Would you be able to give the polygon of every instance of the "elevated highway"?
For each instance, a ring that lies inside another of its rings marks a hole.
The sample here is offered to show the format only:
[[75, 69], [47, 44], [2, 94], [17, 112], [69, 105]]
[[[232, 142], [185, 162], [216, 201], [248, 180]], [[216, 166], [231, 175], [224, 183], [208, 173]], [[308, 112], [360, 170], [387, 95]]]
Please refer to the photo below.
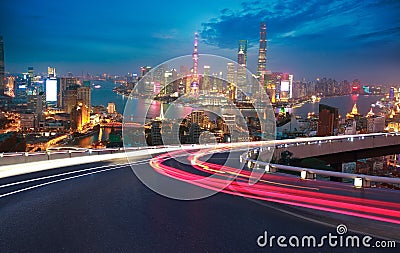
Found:
[[297, 158], [318, 157], [329, 162], [341, 162], [354, 161], [358, 159], [391, 154], [400, 148], [400, 133], [375, 133], [371, 134], [353, 135], [333, 136], [321, 137], [299, 138], [287, 140], [277, 141], [274, 156], [278, 161], [281, 156], [282, 152], [286, 150], [290, 152]]
[[[260, 250], [255, 240], [265, 231], [272, 235], [313, 235], [320, 237], [336, 231], [337, 224], [346, 224], [351, 235], [371, 235], [377, 240], [400, 240], [397, 232], [400, 227], [400, 192], [386, 189], [358, 189], [343, 183], [303, 180], [298, 177], [277, 173], [253, 173], [242, 168], [239, 158], [250, 147], [261, 143], [245, 143], [234, 145], [195, 145], [132, 150], [126, 154], [120, 150], [114, 150], [112, 154], [97, 155], [81, 152], [83, 156], [2, 166], [1, 171], [19, 171], [0, 179], [0, 248], [5, 252], [78, 252], [117, 252], [204, 251], [253, 251]], [[131, 170], [151, 170], [155, 181], [179, 182], [185, 191], [196, 193], [204, 189], [217, 194], [205, 199], [194, 201], [179, 201], [163, 197], [147, 188]], [[348, 248], [331, 248], [327, 245], [320, 248], [307, 248], [306, 252], [349, 252]], [[288, 142], [271, 142], [263, 148], [288, 144]], [[375, 252], [375, 249], [362, 248], [362, 252]], [[228, 181], [228, 186], [219, 190]], [[255, 184], [251, 178], [259, 179]]]

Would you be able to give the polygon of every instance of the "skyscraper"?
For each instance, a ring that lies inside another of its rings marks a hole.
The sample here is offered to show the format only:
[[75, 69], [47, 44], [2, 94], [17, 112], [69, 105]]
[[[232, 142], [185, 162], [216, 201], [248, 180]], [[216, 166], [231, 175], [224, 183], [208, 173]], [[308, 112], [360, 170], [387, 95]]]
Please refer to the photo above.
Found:
[[144, 76], [146, 74], [151, 70], [151, 67], [149, 66], [142, 66], [140, 70], [141, 71], [140, 74], [140, 78]]
[[161, 86], [163, 87], [160, 92], [163, 94], [170, 94], [174, 92], [174, 86], [173, 81], [174, 81], [173, 77], [173, 73], [172, 70], [166, 70], [163, 77], [164, 79]]
[[116, 111], [116, 107], [115, 103], [109, 102], [108, 101], [107, 109], [107, 113], [110, 114], [114, 114]]
[[242, 66], [246, 67], [247, 63], [247, 47], [248, 41], [246, 40], [239, 40], [238, 51], [238, 64]]
[[71, 129], [74, 131], [81, 131], [85, 125], [89, 123], [90, 121], [90, 115], [88, 106], [82, 101], [79, 101], [71, 110], [70, 115]]
[[333, 107], [322, 104], [319, 104], [319, 112], [318, 127], [318, 131], [317, 135], [320, 136], [331, 136], [335, 134], [335, 129], [337, 129], [338, 125], [338, 108]]
[[69, 86], [63, 93], [63, 110], [65, 110], [65, 112], [69, 114], [77, 103], [78, 99], [77, 98], [78, 96], [77, 85], [73, 86]]
[[[15, 97], [15, 78], [14, 76], [10, 76], [5, 79], [7, 79], [7, 83], [5, 84], [4, 85], [5, 88], [4, 93], [5, 94], [11, 97]], [[0, 95], [2, 95], [1, 93]]]
[[4, 87], [5, 89], [4, 80], [5, 73], [4, 58], [4, 47], [3, 38], [4, 37], [0, 36], [0, 96], [4, 94]]
[[46, 102], [48, 103], [52, 103], [53, 101], [56, 106], [57, 104], [58, 93], [57, 88], [58, 88], [57, 79], [53, 77], [54, 78], [48, 78], [45, 80], [45, 84]]
[[227, 71], [226, 78], [229, 83], [236, 83], [235, 80], [235, 64], [232, 62], [228, 62], [227, 65]]
[[54, 77], [56, 77], [56, 69], [54, 67], [50, 67], [49, 65], [48, 70], [48, 76], [49, 78]]
[[[240, 90], [247, 95], [250, 92], [249, 87], [246, 86], [246, 76], [247, 56], [247, 40], [239, 40], [238, 51], [238, 60], [237, 81], [237, 85]], [[242, 97], [240, 99], [244, 100], [246, 98]]]
[[235, 73], [235, 65], [233, 62], [229, 62], [227, 63], [226, 78], [229, 84], [229, 96], [231, 100], [235, 100], [237, 96], [236, 92], [237, 92], [236, 86]]
[[153, 120], [151, 124], [150, 139], [151, 137], [151, 145], [162, 145], [162, 136], [161, 132], [162, 128], [162, 121], [160, 120]]
[[203, 81], [202, 84], [202, 90], [204, 90], [208, 91], [212, 89], [211, 84], [211, 77], [210, 66], [206, 65], [204, 67]]
[[196, 123], [200, 126], [204, 125], [203, 124], [203, 121], [205, 116], [205, 112], [202, 110], [196, 110], [194, 111], [190, 114], [191, 118], [191, 124], [195, 124]]
[[265, 71], [266, 67], [266, 47], [267, 43], [266, 38], [266, 23], [264, 22], [262, 22], [260, 26], [260, 41], [259, 50], [258, 61], [257, 76], [261, 77], [260, 76], [262, 75], [262, 71]]
[[58, 100], [57, 98], [58, 103], [58, 107], [66, 109], [64, 108], [68, 107], [65, 105], [68, 104], [64, 101], [67, 96], [67, 92], [66, 91], [69, 87], [77, 85], [79, 81], [78, 78], [74, 77], [62, 77], [60, 78], [59, 79], [59, 84], [60, 86], [58, 90]]
[[157, 84], [163, 86], [165, 85], [164, 81], [165, 77], [165, 72], [166, 72], [168, 67], [167, 64], [163, 64], [161, 65], [160, 65], [156, 68], [153, 70], [152, 75], [152, 81], [156, 83], [159, 83]]
[[89, 109], [90, 111], [91, 105], [91, 93], [90, 84], [89, 82], [89, 86], [85, 85], [83, 85], [77, 88], [78, 90], [77, 99], [81, 101], [85, 102], [85, 104]]
[[33, 85], [34, 81], [34, 68], [32, 67], [28, 67], [27, 77], [28, 83], [28, 87], [31, 87]]

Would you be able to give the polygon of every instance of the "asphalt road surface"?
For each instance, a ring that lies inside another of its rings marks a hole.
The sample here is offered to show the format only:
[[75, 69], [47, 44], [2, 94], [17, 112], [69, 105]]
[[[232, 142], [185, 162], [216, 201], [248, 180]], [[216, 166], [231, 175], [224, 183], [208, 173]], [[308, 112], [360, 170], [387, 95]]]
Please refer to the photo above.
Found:
[[[268, 246], [259, 247], [256, 240], [267, 231], [268, 236], [312, 235], [319, 238], [330, 233], [336, 234], [336, 228], [280, 210], [284, 205], [265, 202], [261, 204], [242, 197], [220, 193], [205, 199], [193, 201], [183, 201], [166, 198], [147, 188], [135, 175], [126, 161], [114, 161], [88, 164], [22, 175], [9, 178], [0, 179], [0, 252], [258, 252], [376, 252], [376, 248], [361, 248], [331, 247], [326, 242], [322, 248], [280, 248], [275, 240], [272, 247]], [[152, 169], [146, 160], [138, 158], [135, 165], [143, 169]], [[348, 235], [364, 236], [349, 231]]]

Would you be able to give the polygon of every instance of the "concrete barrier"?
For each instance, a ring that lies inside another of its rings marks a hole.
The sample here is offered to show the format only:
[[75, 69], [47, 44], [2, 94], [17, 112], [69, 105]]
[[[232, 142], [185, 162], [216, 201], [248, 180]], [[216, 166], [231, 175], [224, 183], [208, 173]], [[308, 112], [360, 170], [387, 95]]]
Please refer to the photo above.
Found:
[[286, 141], [280, 141], [275, 150], [274, 155], [276, 159], [280, 158], [282, 152], [286, 150], [292, 153], [293, 157], [300, 158], [300, 159], [315, 156], [320, 156], [338, 153], [349, 152], [364, 149], [368, 149], [399, 145], [400, 145], [400, 135], [392, 133], [381, 133], [377, 134], [355, 135], [321, 137], [307, 138], [293, 139]]
[[[67, 152], [63, 151], [57, 152], [50, 152], [49, 157], [47, 152], [36, 156], [34, 159], [43, 160], [34, 162], [26, 163], [25, 162], [26, 157], [21, 153], [15, 153], [11, 155], [7, 154], [0, 157], [0, 161], [4, 158], [9, 162], [19, 162], [17, 163], [0, 166], [0, 178], [8, 177], [23, 174], [63, 167], [72, 166], [103, 161], [125, 158], [128, 162], [128, 157], [143, 158], [147, 160], [153, 154], [168, 152], [185, 149], [186, 150], [194, 149], [209, 148], [205, 145], [185, 145], [180, 146], [171, 146], [152, 148], [153, 147], [145, 148], [129, 149], [126, 153], [124, 149], [118, 149], [100, 150], [82, 153], [79, 156], [76, 152], [73, 157], [73, 152]], [[50, 160], [46, 159], [50, 158]]]

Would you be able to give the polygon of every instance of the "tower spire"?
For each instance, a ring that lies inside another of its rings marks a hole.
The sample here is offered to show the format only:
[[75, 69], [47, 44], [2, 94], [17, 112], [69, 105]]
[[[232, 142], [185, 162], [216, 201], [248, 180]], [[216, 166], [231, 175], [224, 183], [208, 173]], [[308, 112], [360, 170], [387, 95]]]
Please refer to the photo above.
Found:
[[198, 52], [198, 32], [195, 33], [194, 44], [194, 50], [192, 55], [193, 61], [193, 81], [198, 81], [198, 57], [199, 59]]
[[191, 91], [193, 95], [196, 95], [198, 92], [199, 87], [198, 68], [198, 57], [199, 59], [198, 50], [198, 32], [195, 33], [194, 44], [194, 49], [192, 54], [193, 64], [193, 70], [191, 86]]

